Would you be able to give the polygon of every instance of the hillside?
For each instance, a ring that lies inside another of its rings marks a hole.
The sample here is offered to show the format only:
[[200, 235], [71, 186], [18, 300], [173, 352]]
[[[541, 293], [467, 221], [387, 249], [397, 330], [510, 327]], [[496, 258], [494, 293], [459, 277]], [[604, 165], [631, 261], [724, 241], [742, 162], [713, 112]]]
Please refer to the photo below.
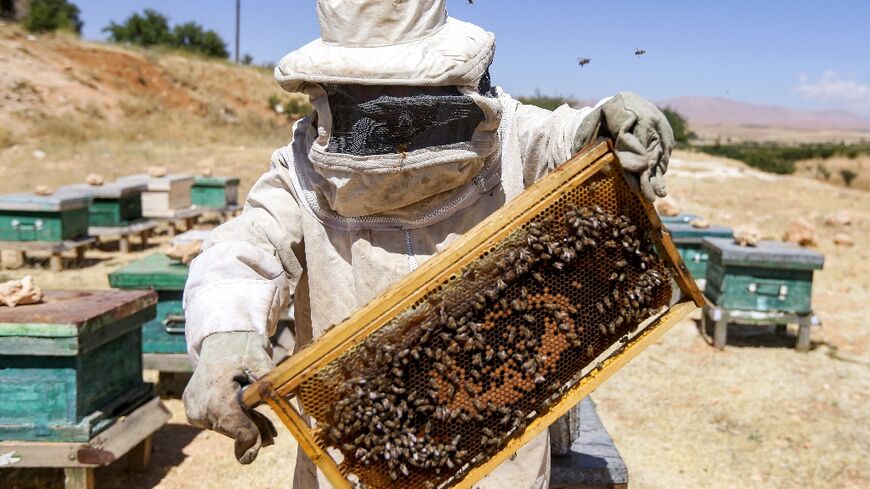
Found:
[[[270, 108], [270, 96], [290, 100], [274, 82], [270, 69], [245, 67], [176, 52], [143, 50], [88, 42], [64, 34], [32, 36], [12, 25], [0, 25], [0, 90], [3, 94], [0, 115], [0, 192], [19, 190], [41, 183], [56, 185], [81, 181], [88, 172], [95, 171], [109, 178], [139, 170], [149, 165], [164, 164], [174, 171], [192, 171], [209, 165], [216, 173], [245, 170], [253, 157], [260, 163], [244, 175], [247, 186], [266, 167], [271, 151], [289, 138], [290, 120]], [[239, 147], [263, 148], [255, 156]], [[8, 177], [14, 172], [17, 178], [15, 187]]]
[[673, 107], [687, 117], [691, 123], [707, 125], [739, 125], [776, 127], [793, 129], [844, 130], [870, 131], [870, 119], [842, 110], [828, 110], [814, 111], [793, 109], [770, 105], [753, 104], [715, 97], [685, 96], [659, 101], [659, 105]]

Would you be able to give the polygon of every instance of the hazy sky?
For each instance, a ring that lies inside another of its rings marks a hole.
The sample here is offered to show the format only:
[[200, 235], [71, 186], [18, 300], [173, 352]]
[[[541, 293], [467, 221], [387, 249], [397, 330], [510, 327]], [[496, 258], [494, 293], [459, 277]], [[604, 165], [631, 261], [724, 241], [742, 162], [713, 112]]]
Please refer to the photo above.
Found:
[[[447, 0], [451, 16], [479, 24], [497, 35], [497, 52], [492, 71], [494, 81], [517, 96], [537, 91], [593, 100], [621, 90], [631, 90], [653, 99], [687, 95], [722, 96], [744, 101], [807, 108], [844, 108], [870, 117], [870, 0], [617, 0], [593, 2], [584, 0], [477, 0], [470, 6], [467, 0]], [[242, 53], [251, 53], [257, 62], [277, 61], [287, 52], [319, 37], [314, 0], [242, 0]], [[85, 38], [104, 39], [102, 28], [112, 20], [121, 20], [133, 12], [152, 7], [168, 15], [172, 22], [196, 21], [219, 32], [233, 48], [235, 0], [73, 0], [82, 9]], [[591, 57], [591, 63], [580, 69], [577, 57]], [[633, 53], [636, 48], [647, 49], [647, 54], [637, 59]]]

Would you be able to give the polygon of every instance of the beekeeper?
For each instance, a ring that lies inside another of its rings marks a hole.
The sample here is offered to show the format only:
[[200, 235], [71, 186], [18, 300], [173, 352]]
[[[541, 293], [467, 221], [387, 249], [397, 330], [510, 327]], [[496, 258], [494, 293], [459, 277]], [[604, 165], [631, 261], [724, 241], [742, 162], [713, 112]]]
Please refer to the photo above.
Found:
[[[192, 262], [185, 295], [188, 352], [197, 368], [182, 398], [191, 423], [235, 438], [235, 454], [240, 463], [252, 463], [261, 447], [271, 443], [276, 431], [262, 414], [243, 411], [236, 398], [240, 386], [264, 375], [273, 368], [268, 337], [294, 292], [297, 345], [303, 345], [350, 315], [506, 203], [597, 136], [610, 136], [633, 183], [651, 200], [666, 193], [663, 180], [673, 143], [672, 129], [656, 106], [632, 93], [622, 93], [599, 103], [595, 108], [573, 109], [566, 105], [552, 111], [524, 105], [490, 83], [489, 70], [495, 50], [494, 35], [477, 26], [448, 17], [444, 0], [395, 0], [387, 3], [362, 0], [317, 0], [317, 10], [322, 37], [284, 57], [275, 71], [277, 81], [287, 92], [308, 94], [315, 112], [295, 125], [291, 143], [273, 153], [271, 168], [252, 188], [241, 216], [215, 229], [202, 254]], [[548, 487], [550, 459], [546, 430], [478, 485], [503, 489]], [[298, 489], [316, 488], [319, 480], [313, 465], [301, 454], [293, 484]]]

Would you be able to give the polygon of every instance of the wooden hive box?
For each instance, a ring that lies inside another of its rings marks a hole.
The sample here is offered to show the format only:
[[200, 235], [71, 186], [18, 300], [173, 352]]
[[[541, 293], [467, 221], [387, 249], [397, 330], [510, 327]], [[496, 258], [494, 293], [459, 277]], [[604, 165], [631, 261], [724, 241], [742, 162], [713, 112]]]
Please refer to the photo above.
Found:
[[705, 295], [718, 306], [725, 309], [770, 312], [811, 313], [811, 304], [813, 272], [823, 268], [825, 258], [822, 254], [790, 244], [772, 241], [761, 241], [757, 247], [742, 247], [727, 238], [705, 238], [702, 243], [702, 252], [707, 253], [709, 257], [706, 274], [707, 280]]
[[702, 217], [692, 214], [685, 213], [681, 213], [675, 216], [660, 216], [661, 222], [666, 225], [677, 224], [688, 224], [697, 219], [699, 219]]
[[163, 253], [156, 253], [109, 274], [109, 282], [112, 287], [122, 289], [155, 290], [158, 297], [156, 317], [144, 324], [142, 329], [143, 353], [148, 354], [185, 354], [187, 350], [184, 333], [184, 312], [182, 304], [183, 292], [188, 274], [188, 266], [172, 260]]
[[155, 316], [156, 293], [145, 291], [51, 291], [46, 293], [44, 303], [0, 310], [0, 440], [86, 442], [113, 422], [118, 415], [123, 415], [149, 398], [151, 389], [142, 379], [141, 339], [140, 332], [142, 324]]
[[705, 279], [708, 257], [707, 253], [701, 249], [701, 244], [704, 238], [733, 238], [733, 232], [731, 228], [723, 226], [711, 226], [705, 229], [696, 228], [689, 224], [679, 223], [666, 224], [669, 232], [692, 276], [697, 280]]
[[141, 195], [142, 213], [144, 217], [174, 217], [178, 211], [192, 207], [191, 192], [194, 182], [194, 176], [176, 174], [159, 177], [151, 177], [145, 174], [139, 174], [120, 178], [118, 182], [129, 183], [145, 183], [148, 187]]
[[65, 187], [91, 195], [93, 199], [89, 209], [90, 226], [97, 227], [120, 227], [127, 226], [143, 218], [142, 210], [141, 195], [147, 188], [147, 184], [143, 182], [129, 182], [117, 181], [98, 186], [82, 184]]
[[194, 185], [192, 189], [192, 203], [198, 207], [222, 209], [228, 206], [233, 206], [238, 204], [238, 196], [239, 178], [233, 177], [196, 177]]
[[20, 193], [0, 195], [0, 241], [20, 241], [59, 242], [87, 236], [89, 224], [89, 206], [92, 200], [89, 195], [73, 189], [61, 188], [51, 195], [45, 196], [28, 193]]

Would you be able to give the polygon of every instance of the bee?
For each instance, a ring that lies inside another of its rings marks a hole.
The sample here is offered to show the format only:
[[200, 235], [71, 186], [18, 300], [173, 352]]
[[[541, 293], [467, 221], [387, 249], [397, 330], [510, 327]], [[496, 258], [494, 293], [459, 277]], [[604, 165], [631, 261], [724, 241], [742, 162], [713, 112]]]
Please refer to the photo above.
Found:
[[591, 59], [589, 58], [578, 58], [578, 63], [580, 67], [583, 67], [591, 62]]
[[399, 143], [396, 148], [396, 152], [400, 154], [403, 160], [407, 158], [408, 147], [408, 143]]
[[645, 54], [646, 54], [647, 51], [644, 49], [637, 48], [639, 49], [636, 49], [634, 54], [639, 58], [641, 56]]

